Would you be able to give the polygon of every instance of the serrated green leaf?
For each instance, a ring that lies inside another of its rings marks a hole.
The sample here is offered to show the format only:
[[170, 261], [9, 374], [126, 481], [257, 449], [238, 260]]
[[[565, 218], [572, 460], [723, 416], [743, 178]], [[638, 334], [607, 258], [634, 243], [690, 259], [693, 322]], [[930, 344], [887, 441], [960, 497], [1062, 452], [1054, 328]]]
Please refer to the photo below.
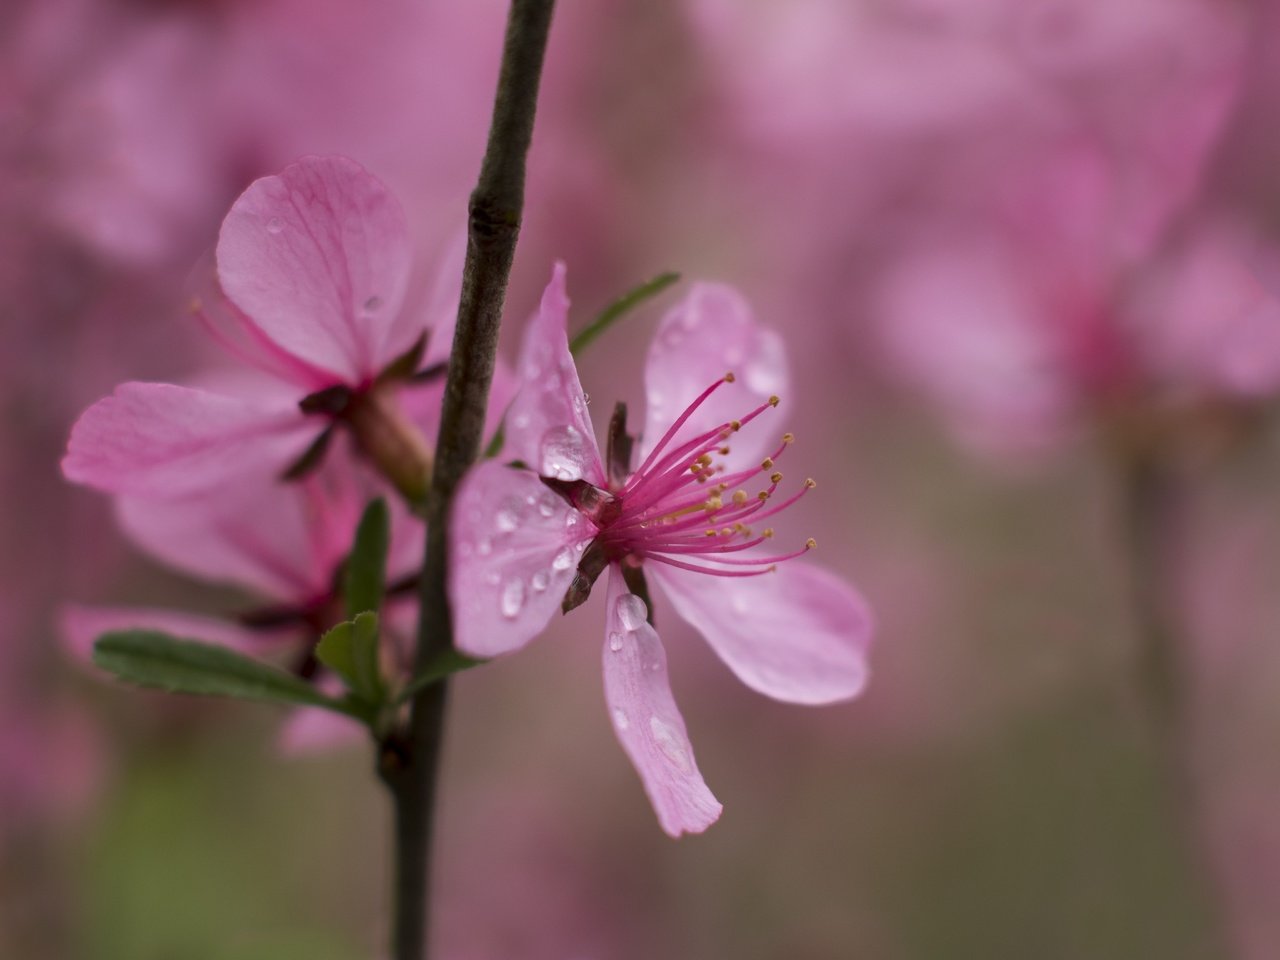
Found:
[[487, 660], [472, 658], [453, 650], [439, 652], [422, 672], [403, 688], [398, 697], [398, 702], [403, 703], [423, 689], [448, 676], [488, 662]]
[[366, 611], [378, 611], [382, 602], [385, 586], [386, 561], [389, 544], [389, 517], [387, 505], [382, 498], [377, 498], [367, 506], [358, 525], [352, 549], [346, 564], [344, 590], [347, 615], [349, 620]]
[[354, 716], [363, 716], [351, 706], [322, 694], [306, 682], [271, 665], [254, 660], [224, 647], [173, 637], [157, 631], [133, 630], [108, 633], [95, 642], [92, 659], [95, 664], [122, 680], [140, 686], [176, 693], [227, 697], [236, 699], [321, 707]]
[[665, 272], [650, 280], [635, 287], [603, 310], [594, 321], [574, 335], [570, 342], [570, 351], [575, 357], [618, 320], [641, 304], [665, 290], [680, 280], [681, 274], [674, 272]]
[[375, 612], [363, 612], [350, 621], [339, 623], [324, 634], [315, 650], [317, 659], [340, 675], [355, 694], [363, 700], [376, 705], [383, 699], [384, 689], [380, 674], [378, 653], [379, 619]]

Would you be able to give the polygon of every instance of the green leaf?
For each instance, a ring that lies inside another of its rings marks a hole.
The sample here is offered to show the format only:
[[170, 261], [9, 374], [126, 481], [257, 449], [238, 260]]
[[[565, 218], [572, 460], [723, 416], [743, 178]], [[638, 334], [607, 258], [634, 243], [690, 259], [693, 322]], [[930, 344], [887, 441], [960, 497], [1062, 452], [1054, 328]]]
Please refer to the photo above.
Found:
[[339, 623], [324, 634], [314, 651], [318, 659], [345, 679], [351, 690], [361, 699], [376, 705], [383, 701], [384, 689], [380, 675], [378, 655], [379, 619], [375, 612], [363, 612], [350, 621]]
[[389, 543], [389, 517], [386, 503], [381, 497], [372, 501], [365, 510], [357, 529], [352, 549], [346, 564], [344, 589], [347, 617], [354, 620], [359, 613], [379, 610], [384, 595], [386, 561]]
[[570, 342], [571, 353], [576, 356], [618, 320], [636, 307], [660, 293], [677, 282], [682, 276], [677, 272], [666, 272], [634, 288], [604, 309], [593, 322], [576, 334]]
[[120, 679], [139, 686], [179, 693], [227, 697], [255, 701], [317, 706], [359, 717], [364, 715], [352, 706], [326, 696], [301, 679], [270, 665], [248, 658], [225, 647], [176, 638], [160, 632], [147, 630], [131, 630], [105, 634], [94, 645], [92, 662]]
[[453, 674], [488, 662], [487, 660], [471, 658], [454, 650], [448, 650], [439, 653], [428, 663], [421, 673], [410, 682], [399, 694], [398, 702], [403, 703], [420, 691], [444, 678]]

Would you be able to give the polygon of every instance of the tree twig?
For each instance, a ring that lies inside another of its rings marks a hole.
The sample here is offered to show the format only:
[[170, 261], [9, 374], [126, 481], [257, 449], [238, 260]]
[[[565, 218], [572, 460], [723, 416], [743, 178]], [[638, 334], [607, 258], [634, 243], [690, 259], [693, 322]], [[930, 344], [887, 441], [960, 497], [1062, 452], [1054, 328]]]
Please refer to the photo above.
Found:
[[[420, 587], [421, 612], [414, 669], [420, 671], [442, 652], [452, 649], [452, 626], [446, 591], [448, 511], [457, 485], [479, 453], [505, 295], [522, 218], [526, 157], [531, 143], [536, 104], [554, 0], [513, 0], [508, 19], [492, 122], [478, 183], [470, 198], [468, 244], [458, 318], [445, 388], [432, 483], [427, 506], [427, 545]], [[442, 679], [418, 692], [412, 700], [408, 726], [382, 743], [379, 772], [390, 788], [395, 809], [394, 954], [395, 960], [424, 960], [428, 956], [430, 868], [433, 814], [447, 700], [447, 681]]]

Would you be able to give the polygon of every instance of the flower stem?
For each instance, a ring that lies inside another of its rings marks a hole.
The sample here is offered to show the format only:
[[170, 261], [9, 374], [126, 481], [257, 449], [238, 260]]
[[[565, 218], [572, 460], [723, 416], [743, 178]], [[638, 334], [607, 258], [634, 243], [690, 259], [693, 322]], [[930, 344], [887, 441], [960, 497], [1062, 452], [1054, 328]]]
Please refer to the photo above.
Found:
[[1132, 452], [1121, 464], [1131, 588], [1138, 634], [1135, 668], [1136, 691], [1174, 823], [1182, 838], [1193, 889], [1204, 906], [1205, 945], [1213, 956], [1232, 956], [1226, 913], [1205, 834], [1207, 825], [1194, 763], [1194, 729], [1188, 652], [1175, 615], [1172, 563], [1176, 560], [1183, 509], [1183, 484], [1176, 465], [1168, 460], [1168, 451], [1155, 447]]
[[[427, 502], [427, 544], [420, 590], [421, 611], [414, 673], [426, 668], [442, 652], [452, 650], [452, 626], [446, 592], [448, 511], [457, 485], [479, 453], [505, 295], [522, 217], [526, 157], [531, 143], [536, 103], [554, 0], [513, 0], [508, 19], [492, 122], [478, 183], [470, 198], [468, 244], [458, 318], [445, 387], [432, 483]], [[394, 960], [427, 960], [429, 939], [429, 877], [433, 813], [447, 699], [447, 681], [442, 679], [414, 695], [407, 727], [383, 743], [379, 771], [391, 790], [395, 811]]]

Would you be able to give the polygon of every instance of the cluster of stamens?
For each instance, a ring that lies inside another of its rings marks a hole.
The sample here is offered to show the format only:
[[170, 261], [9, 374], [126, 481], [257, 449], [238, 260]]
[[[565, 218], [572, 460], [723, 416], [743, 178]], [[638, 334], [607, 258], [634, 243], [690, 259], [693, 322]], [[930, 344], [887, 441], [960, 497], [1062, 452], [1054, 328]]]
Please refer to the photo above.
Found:
[[[609, 557], [656, 561], [691, 571], [726, 577], [747, 577], [771, 572], [778, 563], [798, 557], [817, 545], [809, 538], [801, 549], [783, 554], [738, 556], [774, 537], [773, 528], [758, 525], [791, 506], [817, 484], [807, 478], [797, 492], [779, 502], [775, 497], [784, 478], [775, 465], [795, 437], [790, 433], [783, 434], [778, 449], [751, 468], [731, 471], [719, 460], [730, 453], [729, 441], [740, 430], [780, 402], [776, 395], [738, 420], [731, 420], [676, 446], [673, 441], [693, 413], [723, 384], [735, 382], [730, 372], [707, 388], [678, 418], [620, 490], [612, 491], [619, 511], [601, 531], [598, 541]], [[748, 488], [762, 476], [768, 483], [753, 493]]]

